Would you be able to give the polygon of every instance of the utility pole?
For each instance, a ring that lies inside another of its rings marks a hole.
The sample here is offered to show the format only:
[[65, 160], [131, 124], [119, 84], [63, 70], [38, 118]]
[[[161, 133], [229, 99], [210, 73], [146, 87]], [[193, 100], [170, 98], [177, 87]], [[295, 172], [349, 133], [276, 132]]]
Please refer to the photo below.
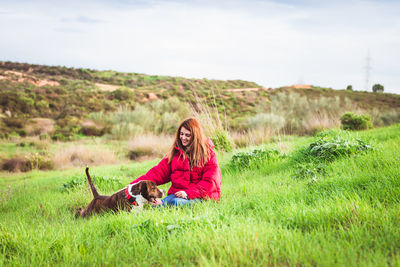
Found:
[[367, 53], [366, 61], [365, 72], [366, 70], [365, 77], [365, 90], [368, 91], [369, 89], [370, 76], [371, 66], [370, 62], [371, 62], [370, 52], [368, 48]]

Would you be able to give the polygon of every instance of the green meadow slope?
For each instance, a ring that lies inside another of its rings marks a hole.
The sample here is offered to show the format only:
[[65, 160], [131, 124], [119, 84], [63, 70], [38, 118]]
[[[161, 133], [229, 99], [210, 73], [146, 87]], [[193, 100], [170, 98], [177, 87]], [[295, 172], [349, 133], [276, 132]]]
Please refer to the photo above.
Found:
[[[85, 180], [83, 168], [64, 171], [33, 171], [28, 173], [8, 174], [3, 173], [0, 182], [0, 265], [26, 266], [39, 265], [83, 266], [92, 265], [159, 265], [166, 266], [189, 265], [212, 266], [263, 266], [267, 265], [312, 266], [400, 266], [400, 260], [400, 157], [400, 125], [359, 132], [327, 131], [313, 137], [283, 137], [255, 151], [251, 150], [218, 155], [222, 170], [222, 197], [220, 203], [206, 202], [192, 207], [160, 209], [148, 207], [142, 212], [106, 214], [83, 220], [74, 218], [74, 210], [90, 202], [91, 196]], [[125, 185], [155, 164], [155, 161], [112, 166], [93, 167], [91, 171], [101, 192], [109, 194]], [[168, 184], [161, 187], [167, 190]]]

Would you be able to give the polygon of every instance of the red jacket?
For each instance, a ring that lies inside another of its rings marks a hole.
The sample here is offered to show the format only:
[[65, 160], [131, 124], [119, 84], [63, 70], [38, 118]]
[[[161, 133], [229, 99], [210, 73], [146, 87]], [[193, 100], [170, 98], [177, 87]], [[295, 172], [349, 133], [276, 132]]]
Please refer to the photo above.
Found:
[[174, 194], [176, 192], [181, 191], [185, 191], [189, 199], [202, 198], [207, 198], [216, 200], [220, 200], [221, 182], [221, 172], [217, 162], [217, 158], [212, 145], [210, 151], [210, 159], [202, 168], [194, 167], [191, 171], [188, 158], [183, 161], [183, 152], [178, 148], [170, 164], [168, 164], [168, 157], [164, 157], [159, 164], [150, 169], [146, 174], [131, 182], [132, 184], [142, 180], [148, 180], [152, 181], [158, 185], [161, 185], [169, 182], [173, 183], [168, 191], [168, 195]]

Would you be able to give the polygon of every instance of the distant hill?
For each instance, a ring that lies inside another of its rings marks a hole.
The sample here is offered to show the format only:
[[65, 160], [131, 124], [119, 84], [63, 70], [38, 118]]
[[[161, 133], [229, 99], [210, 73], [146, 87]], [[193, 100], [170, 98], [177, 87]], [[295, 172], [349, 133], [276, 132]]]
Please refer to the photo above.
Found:
[[23, 128], [27, 120], [34, 118], [48, 118], [60, 124], [63, 119], [73, 117], [81, 120], [91, 113], [98, 112], [112, 112], [117, 110], [120, 105], [133, 109], [138, 105], [148, 105], [157, 100], [165, 100], [173, 97], [184, 103], [188, 103], [196, 108], [199, 102], [214, 106], [219, 112], [225, 116], [231, 129], [243, 127], [242, 123], [248, 117], [261, 112], [266, 112], [270, 107], [270, 99], [275, 95], [285, 93], [295, 93], [308, 99], [329, 98], [346, 98], [355, 103], [360, 109], [371, 110], [388, 110], [400, 108], [400, 96], [395, 94], [362, 92], [339, 90], [309, 86], [305, 88], [290, 87], [274, 88], [265, 88], [253, 82], [238, 80], [231, 80], [227, 81], [151, 75], [118, 72], [110, 70], [104, 71], [70, 68], [58, 66], [49, 66], [10, 62], [0, 62], [0, 116], [2, 120], [0, 127], [3, 132], [8, 133]]

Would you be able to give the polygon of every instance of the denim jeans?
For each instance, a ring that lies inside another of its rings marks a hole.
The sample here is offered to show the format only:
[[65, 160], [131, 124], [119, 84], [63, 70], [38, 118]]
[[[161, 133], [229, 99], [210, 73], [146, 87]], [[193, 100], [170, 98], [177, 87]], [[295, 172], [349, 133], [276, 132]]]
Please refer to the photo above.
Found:
[[198, 199], [195, 199], [189, 200], [177, 197], [174, 195], [172, 194], [162, 199], [163, 206], [171, 205], [172, 206], [181, 206], [179, 205], [185, 206], [189, 206], [194, 203], [200, 202], [202, 200]]

